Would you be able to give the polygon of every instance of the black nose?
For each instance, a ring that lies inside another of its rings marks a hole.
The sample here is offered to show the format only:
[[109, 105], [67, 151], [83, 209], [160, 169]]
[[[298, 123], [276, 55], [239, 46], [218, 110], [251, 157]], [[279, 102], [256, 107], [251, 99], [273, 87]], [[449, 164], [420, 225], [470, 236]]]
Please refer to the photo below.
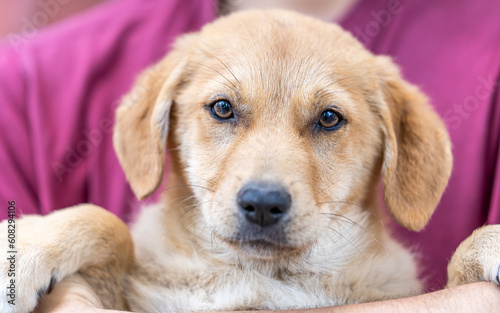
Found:
[[259, 183], [252, 183], [244, 186], [239, 192], [237, 196], [238, 207], [248, 221], [261, 226], [262, 227], [275, 224], [282, 218], [290, 208], [291, 204], [291, 195], [282, 187], [278, 185]]

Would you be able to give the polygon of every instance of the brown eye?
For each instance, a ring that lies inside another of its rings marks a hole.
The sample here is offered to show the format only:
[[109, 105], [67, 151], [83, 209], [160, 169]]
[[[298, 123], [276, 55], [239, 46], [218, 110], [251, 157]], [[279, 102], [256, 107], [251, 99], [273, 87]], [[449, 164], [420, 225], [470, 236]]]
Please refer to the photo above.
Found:
[[324, 129], [329, 130], [333, 130], [337, 128], [341, 123], [343, 119], [341, 115], [330, 109], [329, 109], [322, 112], [320, 118], [318, 122], [318, 126]]
[[230, 103], [226, 100], [218, 100], [213, 104], [211, 108], [212, 112], [217, 118], [224, 119], [229, 119], [233, 117], [234, 116], [232, 107]]

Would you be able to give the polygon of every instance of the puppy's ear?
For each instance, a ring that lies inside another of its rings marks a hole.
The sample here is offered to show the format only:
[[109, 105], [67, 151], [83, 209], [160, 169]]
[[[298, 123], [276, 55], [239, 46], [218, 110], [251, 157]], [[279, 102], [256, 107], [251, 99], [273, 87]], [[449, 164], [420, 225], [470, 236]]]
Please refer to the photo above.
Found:
[[382, 172], [382, 178], [384, 185], [384, 201], [389, 212], [396, 222], [410, 230], [417, 231], [424, 228], [435, 209], [444, 191], [451, 173], [452, 165], [451, 143], [446, 128], [441, 120], [428, 103], [428, 99], [415, 87], [402, 79], [397, 68], [388, 57], [377, 57], [377, 66], [379, 74], [383, 100], [380, 109], [384, 135], [384, 158]]
[[134, 87], [130, 93], [124, 97], [117, 110], [113, 141], [118, 158], [133, 191], [138, 199], [143, 199], [153, 193], [161, 183], [165, 165], [165, 153], [170, 111], [176, 91], [181, 82], [186, 67], [189, 44], [186, 37], [176, 43], [176, 48], [163, 60], [143, 72], [138, 78]]

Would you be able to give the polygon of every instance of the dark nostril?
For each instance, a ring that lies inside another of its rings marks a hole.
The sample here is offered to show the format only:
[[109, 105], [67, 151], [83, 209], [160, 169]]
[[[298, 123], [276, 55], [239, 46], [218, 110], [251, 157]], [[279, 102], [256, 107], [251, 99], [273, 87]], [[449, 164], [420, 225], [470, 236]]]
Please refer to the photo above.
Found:
[[252, 206], [249, 205], [245, 207], [242, 209], [248, 212], [254, 212], [255, 210], [256, 209]]
[[237, 200], [240, 210], [248, 221], [252, 223], [257, 224], [263, 227], [277, 223], [281, 218], [289, 209], [291, 206], [291, 196], [282, 186], [263, 183], [251, 183], [244, 186], [238, 193]]
[[274, 207], [270, 209], [270, 213], [273, 214], [282, 214], [283, 212], [282, 210], [276, 207]]

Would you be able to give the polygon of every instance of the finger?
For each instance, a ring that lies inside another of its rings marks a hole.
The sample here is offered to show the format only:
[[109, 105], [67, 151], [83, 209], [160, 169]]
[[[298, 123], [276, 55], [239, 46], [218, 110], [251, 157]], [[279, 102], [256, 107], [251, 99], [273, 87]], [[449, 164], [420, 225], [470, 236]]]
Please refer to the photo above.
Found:
[[103, 309], [102, 303], [98, 297], [84, 279], [80, 275], [76, 274], [67, 278], [55, 285], [51, 293], [43, 297], [40, 301], [34, 313], [48, 313], [93, 312], [98, 312], [97, 309]]

